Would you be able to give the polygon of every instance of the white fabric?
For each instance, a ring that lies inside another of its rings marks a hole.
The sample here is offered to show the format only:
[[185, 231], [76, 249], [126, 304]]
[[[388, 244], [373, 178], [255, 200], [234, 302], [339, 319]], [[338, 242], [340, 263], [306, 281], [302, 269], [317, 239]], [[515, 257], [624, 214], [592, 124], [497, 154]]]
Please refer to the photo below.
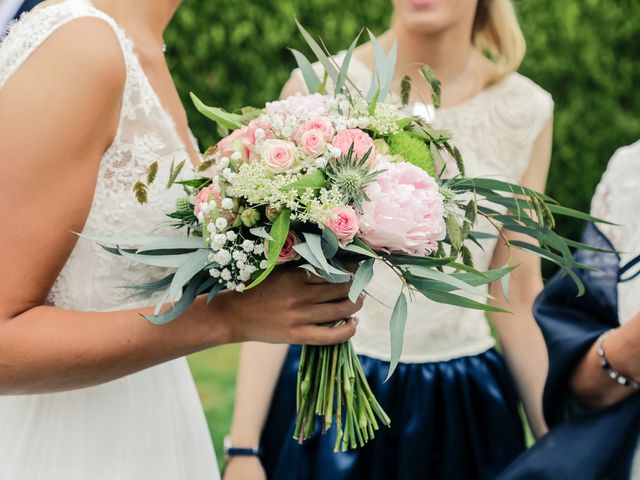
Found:
[[[53, 394], [0, 397], [0, 478], [15, 480], [126, 480], [161, 479], [215, 480], [219, 474], [205, 418], [186, 359], [181, 358], [100, 386]], [[69, 22], [86, 17], [102, 19], [113, 28], [122, 46], [127, 72], [120, 121], [115, 140], [101, 160], [93, 202], [84, 230], [87, 235], [111, 236], [152, 233], [156, 226], [166, 221], [163, 214], [174, 207], [179, 190], [165, 190], [170, 162], [188, 159], [188, 154], [167, 111], [163, 109], [138, 60], [132, 43], [112, 19], [83, 0], [68, 0], [30, 13], [13, 26], [0, 48], [0, 89], [32, 53], [54, 32]], [[154, 304], [156, 299], [136, 300], [121, 286], [150, 280], [150, 269], [109, 254], [89, 240], [80, 239], [49, 294], [49, 302], [62, 308], [81, 311], [108, 311]], [[132, 192], [133, 183], [144, 176], [145, 170], [155, 159], [160, 163], [158, 178], [149, 190], [150, 206], [138, 206]], [[165, 234], [173, 231], [166, 225], [160, 230]], [[163, 274], [158, 269], [153, 276]]]
[[[549, 94], [526, 77], [514, 72], [498, 83], [489, 87], [464, 103], [452, 108], [440, 109], [435, 114], [435, 125], [453, 132], [454, 143], [463, 153], [468, 176], [492, 176], [518, 183], [526, 170], [535, 141], [552, 114], [553, 102]], [[482, 353], [495, 344], [484, 314], [480, 311], [464, 309], [432, 302], [417, 294], [410, 304], [401, 361], [405, 363], [440, 361]], [[358, 353], [386, 361], [390, 358], [389, 318], [400, 288], [397, 277], [388, 267], [381, 265], [376, 268], [374, 278], [367, 290], [373, 298], [366, 298], [364, 307], [358, 314], [361, 321], [353, 342]], [[360, 91], [367, 92], [371, 81], [371, 73], [368, 68], [353, 57], [348, 75]], [[483, 241], [484, 251], [475, 245], [471, 246], [477, 268], [483, 270], [489, 267], [496, 240]], [[415, 114], [433, 115], [433, 110], [426, 105], [414, 104], [412, 110]], [[477, 229], [489, 233], [495, 232], [487, 222], [482, 222]], [[342, 64], [343, 54], [337, 56], [337, 64]], [[300, 71], [293, 73], [302, 81]]]
[[2, 0], [0, 3], [0, 32], [9, 24], [16, 14], [20, 8], [24, 0]]
[[[632, 145], [619, 149], [612, 158], [598, 186], [592, 201], [592, 214], [618, 224], [618, 226], [599, 224], [600, 230], [608, 237], [615, 249], [620, 252], [621, 266], [640, 254], [640, 216], [637, 209], [640, 204], [640, 140]], [[619, 305], [619, 314], [620, 322], [624, 324], [640, 312], [640, 276], [635, 279], [618, 285]], [[640, 445], [635, 456], [631, 478], [640, 480]]]

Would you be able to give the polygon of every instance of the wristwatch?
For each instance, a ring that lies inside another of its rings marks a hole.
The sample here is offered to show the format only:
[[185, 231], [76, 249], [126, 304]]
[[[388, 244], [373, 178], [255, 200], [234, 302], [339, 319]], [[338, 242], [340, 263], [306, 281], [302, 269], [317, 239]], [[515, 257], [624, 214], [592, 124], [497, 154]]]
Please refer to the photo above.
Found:
[[224, 455], [227, 460], [232, 457], [243, 456], [251, 456], [260, 457], [260, 448], [242, 447], [234, 447], [232, 443], [230, 435], [226, 435], [223, 441], [223, 445]]

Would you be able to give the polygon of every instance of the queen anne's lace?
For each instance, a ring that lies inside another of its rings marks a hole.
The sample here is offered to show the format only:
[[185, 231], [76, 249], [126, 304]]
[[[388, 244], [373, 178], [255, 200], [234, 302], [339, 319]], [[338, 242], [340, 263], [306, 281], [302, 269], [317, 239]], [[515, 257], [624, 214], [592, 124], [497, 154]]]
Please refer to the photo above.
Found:
[[[107, 237], [158, 233], [156, 227], [166, 221], [165, 213], [173, 210], [179, 191], [165, 189], [171, 163], [189, 159], [189, 154], [178, 136], [173, 120], [161, 104], [146, 76], [135, 53], [132, 42], [112, 19], [84, 0], [67, 0], [58, 4], [31, 12], [10, 27], [0, 50], [0, 88], [4, 85], [30, 55], [55, 31], [73, 20], [89, 17], [101, 19], [113, 28], [122, 47], [127, 72], [119, 124], [115, 140], [101, 159], [92, 206], [83, 231], [84, 235]], [[130, 262], [105, 251], [91, 240], [80, 238], [51, 290], [48, 299], [50, 303], [66, 308], [78, 310], [97, 310], [120, 309], [126, 303], [132, 305], [149, 304], [150, 300], [131, 299], [131, 291], [121, 287], [148, 281], [154, 276], [162, 275], [162, 270], [153, 271], [148, 267]], [[159, 162], [158, 176], [149, 189], [149, 205], [143, 207], [137, 203], [132, 190], [134, 183], [143, 178], [149, 165]], [[159, 230], [166, 234], [169, 229], [165, 227]]]
[[[550, 95], [526, 77], [514, 73], [459, 106], [438, 110], [433, 119], [436, 126], [453, 132], [453, 142], [461, 151], [464, 157], [467, 177], [492, 176], [518, 183], [527, 168], [535, 141], [552, 114], [553, 102]], [[405, 332], [402, 362], [440, 361], [483, 352], [494, 344], [483, 312], [434, 303], [417, 294], [410, 306]], [[367, 290], [376, 300], [368, 298], [362, 311], [358, 314], [361, 319], [354, 343], [359, 353], [384, 360], [390, 360], [390, 345], [388, 320], [400, 288], [399, 283], [391, 270], [383, 266], [377, 266], [373, 280]], [[372, 75], [368, 68], [353, 57], [350, 65], [349, 78], [361, 92], [368, 91]], [[490, 240], [483, 243], [484, 250], [470, 244], [476, 267], [482, 270], [488, 270], [496, 241]], [[423, 104], [415, 104], [412, 109], [416, 115], [422, 112], [433, 114], [433, 109]], [[496, 233], [487, 222], [480, 222], [477, 229], [489, 233]], [[344, 53], [336, 57], [337, 64], [342, 65]], [[296, 70], [294, 74], [304, 84], [300, 72]]]

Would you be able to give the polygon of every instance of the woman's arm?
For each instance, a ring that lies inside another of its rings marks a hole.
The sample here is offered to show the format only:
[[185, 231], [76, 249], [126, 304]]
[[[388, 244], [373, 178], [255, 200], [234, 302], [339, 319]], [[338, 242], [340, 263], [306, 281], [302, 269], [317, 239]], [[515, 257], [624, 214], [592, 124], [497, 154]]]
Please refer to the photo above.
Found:
[[[632, 388], [622, 386], [613, 381], [601, 366], [597, 352], [600, 342], [596, 341], [576, 368], [570, 382], [570, 386], [574, 395], [584, 406], [595, 409], [604, 408], [624, 399], [637, 391]], [[610, 364], [619, 372], [626, 377], [636, 381], [640, 378], [640, 312], [633, 319], [618, 328], [612, 330], [607, 334], [605, 344], [605, 354]]]
[[[532, 310], [534, 301], [543, 286], [539, 259], [534, 255], [521, 250], [509, 249], [504, 241], [499, 240], [492, 259], [491, 268], [501, 268], [510, 262], [518, 267], [512, 272], [508, 300], [504, 295], [498, 281], [491, 285], [490, 294], [495, 298], [490, 303], [508, 310], [514, 314], [491, 313], [490, 317], [496, 328], [502, 347], [503, 353], [515, 380], [534, 434], [539, 437], [547, 431], [542, 411], [542, 396], [548, 368], [548, 358], [543, 336], [533, 316]], [[534, 146], [528, 168], [520, 184], [538, 191], [544, 191], [550, 161], [552, 137], [552, 121], [548, 122], [538, 138]], [[505, 232], [505, 237], [510, 240], [527, 240], [524, 236], [510, 232]]]
[[355, 328], [353, 320], [338, 328], [330, 329], [316, 325], [350, 317], [359, 307], [347, 299], [349, 285], [310, 284], [303, 271], [280, 271], [259, 287], [244, 294], [222, 293], [209, 305], [201, 298], [181, 318], [161, 328], [148, 324], [139, 314], [150, 313], [150, 308], [113, 312], [76, 312], [45, 305], [47, 295], [75, 245], [76, 236], [70, 232], [81, 231], [90, 210], [100, 159], [115, 137], [126, 73], [120, 46], [112, 28], [100, 19], [82, 18], [62, 27], [40, 46], [0, 90], [0, 222], [2, 229], [0, 242], [0, 394], [48, 392], [98, 384], [201, 349], [227, 342], [258, 340], [273, 342], [337, 343], [353, 335]]

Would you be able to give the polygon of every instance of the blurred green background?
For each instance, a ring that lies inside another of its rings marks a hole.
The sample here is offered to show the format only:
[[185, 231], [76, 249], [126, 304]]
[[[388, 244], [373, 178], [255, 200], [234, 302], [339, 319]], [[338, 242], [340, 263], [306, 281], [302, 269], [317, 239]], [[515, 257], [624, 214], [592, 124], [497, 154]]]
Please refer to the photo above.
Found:
[[[552, 93], [555, 101], [554, 150], [548, 192], [564, 205], [587, 210], [596, 183], [615, 149], [640, 138], [640, 95], [636, 94], [640, 83], [640, 6], [639, 0], [514, 0], [528, 46], [528, 53], [520, 71]], [[194, 132], [204, 147], [216, 140], [215, 127], [196, 113], [188, 99], [188, 91], [194, 91], [207, 103], [233, 110], [245, 105], [259, 105], [276, 97], [295, 63], [286, 47], [308, 51], [295, 26], [296, 17], [314, 34], [321, 35], [331, 52], [344, 49], [364, 25], [377, 34], [383, 33], [389, 23], [392, 0], [278, 0], [264, 1], [236, 0], [184, 0], [166, 36], [170, 65], [187, 109]], [[237, 347], [229, 346], [201, 353], [190, 358], [218, 452], [230, 421]], [[579, 235], [581, 225], [569, 222], [560, 226], [562, 233], [574, 237]]]

